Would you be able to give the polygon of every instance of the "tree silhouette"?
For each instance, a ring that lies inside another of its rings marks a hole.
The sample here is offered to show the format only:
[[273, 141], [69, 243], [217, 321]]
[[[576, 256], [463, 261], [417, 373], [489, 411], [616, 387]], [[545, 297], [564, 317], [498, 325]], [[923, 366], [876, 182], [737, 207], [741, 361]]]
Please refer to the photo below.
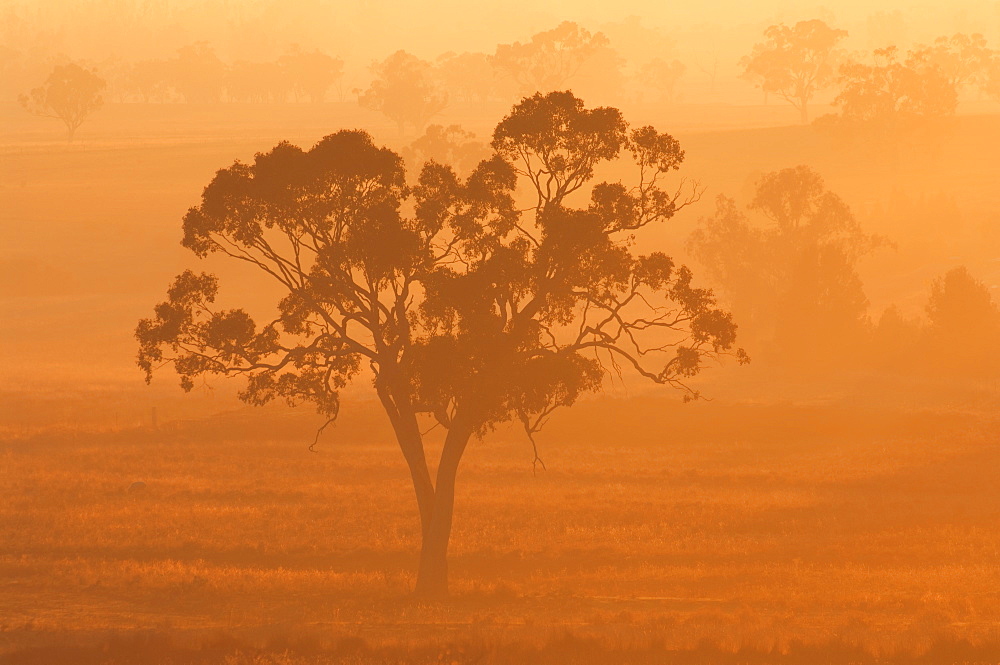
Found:
[[360, 95], [359, 102], [362, 106], [381, 112], [397, 124], [401, 136], [407, 123], [420, 132], [431, 119], [447, 106], [448, 98], [447, 93], [440, 89], [434, 78], [432, 64], [401, 50], [389, 56], [385, 61], [373, 65], [372, 70], [376, 77], [368, 89]]
[[860, 259], [882, 243], [882, 239], [864, 233], [845, 202], [827, 189], [821, 177], [806, 166], [800, 166], [766, 174], [758, 181], [755, 194], [748, 208], [762, 219], [751, 219], [730, 197], [718, 196], [716, 216], [704, 220], [689, 240], [689, 248], [730, 298], [735, 313], [762, 345], [770, 345], [785, 361], [819, 361], [816, 349], [856, 342], [864, 330], [867, 301], [856, 267]]
[[129, 85], [133, 92], [137, 94], [142, 101], [148, 103], [152, 101], [163, 101], [168, 98], [171, 84], [171, 65], [168, 61], [158, 60], [145, 60], [134, 63], [129, 73], [128, 78]]
[[[648, 380], [698, 395], [685, 381], [701, 370], [704, 360], [734, 352], [735, 326], [729, 314], [717, 308], [711, 292], [692, 286], [692, 272], [660, 252], [636, 255], [630, 238], [645, 226], [663, 223], [698, 196], [696, 191], [662, 189], [663, 180], [679, 167], [684, 155], [675, 139], [648, 126], [630, 130], [617, 108], [588, 108], [568, 91], [524, 99], [494, 129], [493, 154], [463, 180], [447, 165], [428, 161], [413, 188], [407, 188], [402, 159], [361, 131], [339, 131], [307, 151], [287, 143], [218, 172], [184, 220], [184, 245], [200, 256], [218, 253], [248, 265], [277, 283], [283, 293], [273, 320], [258, 326], [244, 309], [217, 309], [218, 279], [188, 270], [176, 278], [152, 317], [138, 323], [139, 364], [149, 377], [158, 366], [171, 364], [188, 391], [199, 374], [246, 376], [242, 399], [258, 405], [280, 397], [292, 403], [310, 402], [329, 419], [340, 410], [339, 391], [367, 367], [411, 475], [421, 520], [422, 544], [416, 592], [430, 597], [447, 593], [447, 558], [458, 466], [470, 439], [508, 421], [520, 422], [531, 441], [553, 411], [601, 387], [604, 373], [629, 368]], [[591, 183], [597, 165], [629, 153], [637, 165], [638, 181], [631, 189], [619, 183], [596, 183], [580, 207], [570, 207], [572, 196]], [[429, 472], [420, 418], [431, 417], [446, 431], [434, 483]], [[533, 203], [520, 212], [513, 196], [520, 179], [530, 184]]]
[[997, 359], [996, 348], [1000, 341], [1000, 311], [992, 299], [988, 288], [972, 276], [965, 267], [957, 267], [933, 282], [926, 308], [929, 323], [928, 336], [933, 364], [967, 375], [985, 375], [1000, 369], [1000, 363]]
[[67, 139], [71, 143], [79, 126], [95, 111], [103, 105], [102, 93], [106, 87], [106, 82], [92, 70], [85, 69], [74, 63], [56, 66], [41, 87], [33, 89], [30, 93], [19, 97], [20, 105], [34, 115], [55, 118], [63, 121], [67, 129]]
[[188, 103], [214, 103], [219, 101], [225, 85], [226, 66], [218, 57], [209, 43], [202, 41], [179, 48], [176, 57], [168, 62], [168, 69], [171, 83]]
[[438, 67], [442, 81], [449, 92], [455, 93], [466, 103], [474, 103], [481, 108], [485, 108], [488, 101], [498, 88], [492, 58], [484, 53], [467, 52], [459, 54], [450, 52], [438, 57]]
[[417, 171], [423, 163], [430, 161], [451, 165], [458, 175], [464, 176], [471, 172], [475, 167], [489, 152], [488, 147], [482, 142], [475, 140], [475, 135], [466, 131], [459, 125], [444, 126], [435, 124], [429, 126], [424, 134], [402, 150], [401, 154], [408, 165]]
[[937, 118], [953, 114], [956, 108], [957, 98], [955, 87], [940, 69], [927, 63], [919, 67], [899, 62], [897, 48], [890, 47], [874, 51], [873, 64], [849, 63], [841, 68], [842, 89], [833, 103], [841, 109], [841, 118], [849, 124], [870, 126], [883, 131], [892, 131], [913, 120]]
[[1000, 54], [995, 54], [990, 62], [982, 84], [982, 91], [988, 96], [1000, 101]]
[[686, 71], [686, 67], [683, 63], [676, 59], [668, 63], [659, 57], [643, 65], [639, 73], [639, 81], [645, 87], [651, 88], [659, 92], [661, 96], [670, 104], [674, 104], [676, 100], [676, 91], [677, 83]]
[[565, 21], [553, 29], [535, 34], [529, 42], [498, 45], [493, 60], [495, 66], [509, 75], [517, 84], [522, 94], [528, 95], [538, 92], [546, 92], [563, 88], [570, 79], [580, 71], [581, 67], [601, 49], [608, 47], [610, 41], [601, 33], [592, 34], [574, 22]]
[[930, 45], [919, 46], [909, 53], [906, 65], [918, 70], [928, 67], [936, 70], [945, 77], [950, 85], [957, 91], [970, 84], [983, 85], [988, 77], [993, 51], [987, 47], [987, 43], [983, 35], [977, 33], [970, 35], [958, 33], [948, 37], [939, 37]]
[[332, 57], [318, 50], [311, 52], [302, 51], [298, 45], [294, 45], [289, 51], [280, 57], [277, 63], [287, 78], [288, 84], [297, 100], [304, 97], [313, 102], [323, 102], [329, 89], [343, 77], [343, 61]]
[[836, 77], [839, 54], [837, 46], [847, 35], [846, 31], [832, 28], [820, 20], [800, 21], [791, 27], [781, 24], [769, 26], [764, 33], [765, 41], [754, 46], [750, 55], [743, 58], [740, 63], [744, 71], [742, 77], [752, 81], [767, 94], [772, 93], [779, 95], [799, 110], [802, 123], [808, 122], [808, 105], [817, 92], [831, 85]]

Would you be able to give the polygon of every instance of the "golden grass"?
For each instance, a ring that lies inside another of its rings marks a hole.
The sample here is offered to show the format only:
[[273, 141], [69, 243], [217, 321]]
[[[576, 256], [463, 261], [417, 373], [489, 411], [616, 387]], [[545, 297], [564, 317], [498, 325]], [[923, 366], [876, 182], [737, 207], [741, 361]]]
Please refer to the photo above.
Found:
[[[373, 644], [431, 644], [471, 633], [496, 635], [505, 644], [548, 639], [559, 629], [621, 644], [655, 643], [666, 649], [694, 649], [708, 638], [719, 649], [788, 649], [796, 642], [820, 644], [839, 639], [874, 652], [925, 648], [945, 637], [980, 642], [997, 638], [1000, 615], [1000, 486], [994, 479], [1000, 456], [994, 425], [951, 417], [882, 418], [857, 413], [858, 423], [844, 426], [841, 413], [810, 412], [814, 427], [797, 409], [696, 405], [687, 412], [671, 407], [648, 419], [649, 429], [621, 425], [618, 440], [567, 416], [543, 441], [548, 470], [533, 476], [525, 442], [514, 432], [500, 432], [471, 447], [461, 473], [452, 550], [453, 603], [425, 606], [408, 599], [419, 541], [412, 489], [398, 453], [381, 431], [335, 433], [312, 455], [303, 440], [218, 440], [190, 428], [12, 441], [0, 450], [0, 492], [9, 499], [0, 507], [0, 623], [7, 643], [21, 643], [27, 634], [69, 635], [108, 631], [247, 631], [256, 626], [319, 626], [320, 635], [360, 635]], [[747, 421], [751, 435], [735, 441], [725, 434], [731, 419]], [[148, 483], [143, 493], [125, 492], [135, 479]]]

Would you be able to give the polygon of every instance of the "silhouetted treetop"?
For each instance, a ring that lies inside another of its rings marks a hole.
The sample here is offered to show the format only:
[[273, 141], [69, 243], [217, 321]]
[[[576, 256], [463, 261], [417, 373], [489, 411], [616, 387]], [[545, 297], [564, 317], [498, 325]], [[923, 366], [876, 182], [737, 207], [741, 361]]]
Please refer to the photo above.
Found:
[[546, 92], [564, 87], [586, 62], [610, 43], [602, 33], [593, 34], [574, 22], [564, 21], [553, 29], [535, 34], [529, 41], [498, 45], [493, 60], [495, 67], [505, 72], [515, 80], [523, 94]]
[[[605, 373], [630, 368], [647, 380], [681, 389], [688, 398], [698, 394], [687, 382], [713, 357], [743, 353], [734, 349], [736, 327], [730, 315], [717, 307], [711, 290], [695, 287], [691, 271], [660, 252], [634, 254], [630, 237], [644, 225], [667, 220], [698, 197], [698, 190], [680, 184], [668, 192], [660, 187], [665, 175], [677, 169], [684, 156], [676, 140], [649, 127], [630, 130], [617, 108], [588, 109], [569, 92], [526, 98], [495, 128], [494, 153], [463, 178], [448, 164], [425, 162], [414, 187], [407, 187], [403, 160], [362, 131], [342, 131], [325, 138], [308, 151], [284, 142], [247, 164], [238, 162], [218, 172], [184, 220], [184, 245], [201, 257], [215, 252], [243, 262], [279, 284], [283, 293], [274, 319], [260, 326], [243, 309], [215, 310], [216, 277], [187, 271], [178, 277], [152, 318], [141, 321], [135, 333], [140, 342], [139, 365], [149, 376], [160, 364], [172, 364], [186, 390], [201, 373], [247, 376], [242, 398], [257, 405], [279, 397], [294, 403], [310, 402], [331, 419], [339, 412], [339, 391], [366, 366], [413, 476], [425, 539], [418, 589], [438, 594], [444, 587], [444, 554], [450, 529], [455, 471], [469, 438], [505, 421], [519, 421], [531, 438], [556, 408], [572, 405], [582, 394], [600, 389]], [[570, 195], [590, 182], [597, 162], [615, 159], [630, 151], [639, 171], [636, 184], [598, 183], [582, 207], [570, 207]], [[436, 484], [430, 482], [418, 414], [430, 414], [447, 432]], [[534, 204], [520, 209], [514, 197], [521, 177], [534, 189]]]
[[359, 103], [364, 107], [379, 111], [396, 123], [400, 134], [404, 133], [405, 125], [409, 124], [419, 131], [423, 129], [431, 119], [447, 106], [449, 96], [436, 82], [433, 64], [401, 50], [371, 66], [375, 77], [370, 86], [359, 97]]
[[773, 352], [798, 363], [818, 360], [817, 348], [838, 348], [863, 332], [868, 301], [856, 268], [860, 259], [886, 242], [882, 238], [865, 233], [845, 202], [827, 187], [820, 175], [806, 166], [799, 166], [765, 174], [757, 182], [755, 192], [747, 208], [764, 218], [756, 219], [741, 210], [734, 200], [720, 195], [715, 216], [704, 220], [689, 240], [694, 254], [731, 299], [735, 310], [760, 342], [771, 345]]
[[765, 41], [754, 46], [751, 54], [741, 60], [744, 78], [753, 81], [767, 93], [778, 94], [800, 111], [802, 122], [808, 121], [808, 105], [817, 92], [831, 85], [836, 77], [839, 54], [838, 45], [847, 35], [846, 31], [832, 28], [819, 19], [799, 22], [790, 27], [783, 24], [773, 25], [764, 31]]
[[957, 101], [956, 89], [939, 67], [923, 61], [918, 67], [912, 62], [899, 62], [897, 48], [890, 47], [874, 50], [871, 64], [855, 62], [844, 65], [841, 69], [841, 91], [833, 102], [841, 109], [841, 119], [849, 123], [865, 125], [886, 130], [896, 129], [904, 123], [946, 116], [955, 113]]
[[73, 63], [57, 65], [50, 74], [42, 86], [20, 96], [19, 101], [23, 108], [34, 115], [59, 119], [64, 123], [67, 129], [67, 139], [72, 141], [79, 126], [95, 111], [103, 105], [103, 93], [107, 86], [106, 81], [95, 72]]
[[932, 44], [916, 46], [907, 56], [907, 65], [916, 69], [931, 67], [941, 73], [957, 91], [969, 84], [984, 84], [988, 76], [989, 69], [994, 53], [987, 45], [986, 39], [980, 33], [970, 34], [957, 33], [949, 37], [945, 36], [938, 37]]

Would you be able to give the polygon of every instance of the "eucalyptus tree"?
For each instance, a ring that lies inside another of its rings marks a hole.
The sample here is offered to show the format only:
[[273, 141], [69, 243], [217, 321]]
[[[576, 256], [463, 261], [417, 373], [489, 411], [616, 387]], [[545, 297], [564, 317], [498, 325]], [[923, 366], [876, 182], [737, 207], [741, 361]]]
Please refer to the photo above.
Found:
[[76, 131], [89, 116], [103, 106], [103, 93], [107, 86], [106, 81], [94, 71], [73, 63], [55, 66], [43, 86], [33, 89], [29, 94], [21, 95], [18, 100], [23, 108], [34, 115], [59, 119], [65, 124], [67, 131], [67, 141], [72, 142], [75, 136]]
[[[403, 159], [361, 131], [339, 131], [306, 150], [284, 142], [253, 160], [220, 170], [185, 217], [183, 244], [200, 257], [220, 253], [274, 280], [283, 292], [273, 320], [258, 325], [245, 310], [217, 308], [218, 278], [189, 270], [177, 277], [152, 317], [138, 323], [139, 364], [149, 378], [157, 367], [171, 364], [187, 390], [199, 374], [244, 376], [243, 400], [258, 405], [280, 397], [293, 403], [310, 402], [330, 420], [338, 415], [341, 390], [353, 379], [369, 375], [413, 480], [423, 540], [415, 591], [427, 597], [447, 594], [447, 559], [458, 467], [469, 442], [504, 422], [520, 423], [531, 440], [554, 411], [601, 387], [605, 373], [632, 370], [645, 379], [698, 396], [688, 382], [709, 360], [727, 354], [746, 358], [735, 346], [736, 327], [730, 315], [717, 307], [711, 291], [694, 286], [692, 273], [662, 252], [636, 253], [634, 235], [664, 222], [698, 198], [698, 190], [670, 181], [685, 156], [676, 139], [651, 127], [630, 128], [616, 108], [586, 108], [568, 91], [524, 98], [494, 129], [491, 155], [463, 179], [449, 165], [428, 161], [411, 188], [406, 183]], [[599, 164], [627, 155], [635, 162], [635, 183], [593, 182]], [[421, 419], [434, 419], [444, 428], [444, 441], [432, 480]], [[517, 184], [526, 184], [531, 200], [518, 206]]]
[[846, 31], [832, 28], [820, 20], [801, 21], [790, 27], [784, 24], [772, 25], [764, 31], [765, 41], [754, 45], [751, 54], [743, 58], [740, 63], [743, 70], [742, 77], [752, 81], [767, 94], [773, 93], [779, 95], [799, 111], [802, 123], [809, 122], [808, 107], [815, 95], [835, 82], [837, 77], [837, 66], [843, 55], [838, 45], [847, 35]]

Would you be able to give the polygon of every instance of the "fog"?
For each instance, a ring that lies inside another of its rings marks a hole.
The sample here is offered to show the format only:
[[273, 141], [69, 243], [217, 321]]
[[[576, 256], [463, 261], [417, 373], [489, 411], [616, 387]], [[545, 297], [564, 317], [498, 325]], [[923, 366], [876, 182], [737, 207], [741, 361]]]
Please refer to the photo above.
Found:
[[1000, 483], [1000, 2], [455, 2], [272, 0], [0, 0], [0, 504], [0, 661], [126, 663], [740, 663], [998, 662]]

